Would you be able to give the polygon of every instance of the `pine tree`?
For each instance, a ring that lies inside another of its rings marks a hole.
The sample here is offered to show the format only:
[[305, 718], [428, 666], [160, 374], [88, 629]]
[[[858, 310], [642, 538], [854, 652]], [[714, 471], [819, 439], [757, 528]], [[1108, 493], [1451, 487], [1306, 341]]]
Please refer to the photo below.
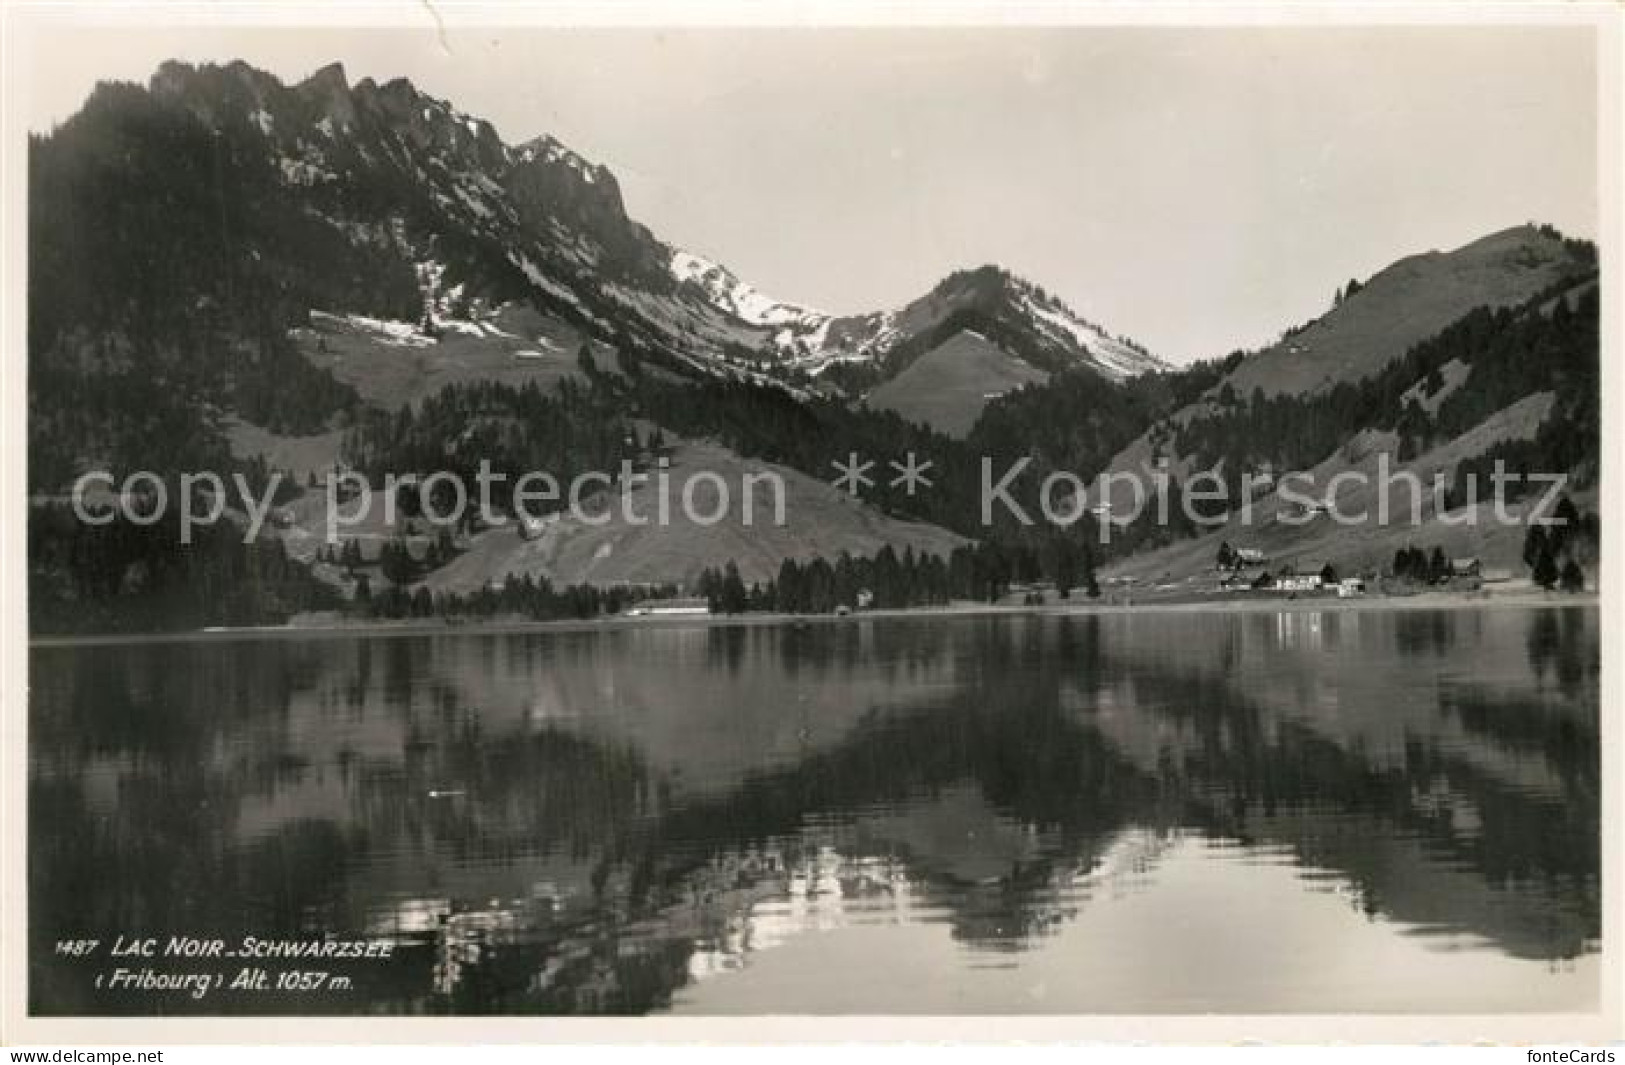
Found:
[[723, 612], [729, 614], [743, 613], [748, 605], [748, 595], [735, 561], [730, 560], [726, 565], [719, 589], [720, 604]]
[[1078, 583], [1078, 561], [1071, 542], [1063, 538], [1058, 538], [1055, 547], [1054, 581], [1058, 597], [1063, 600], [1069, 599], [1072, 590]]
[[714, 614], [723, 612], [720, 591], [721, 579], [714, 569], [707, 567], [702, 571], [697, 584], [698, 596], [706, 600], [709, 611]]
[[1543, 526], [1536, 524], [1529, 524], [1522, 551], [1522, 559], [1525, 565], [1533, 570], [1542, 551], [1547, 549], [1547, 536]]
[[1532, 578], [1535, 584], [1544, 589], [1550, 590], [1559, 578], [1559, 572], [1552, 553], [1548, 545], [1542, 541], [1532, 569]]
[[415, 574], [416, 564], [404, 540], [396, 539], [385, 544], [380, 554], [380, 565], [383, 575], [393, 584], [405, 584], [410, 582]]
[[1554, 508], [1547, 536], [1553, 553], [1561, 553], [1577, 531], [1580, 524], [1580, 517], [1578, 509], [1568, 495], [1563, 495]]
[[1567, 560], [1561, 570], [1560, 585], [1564, 592], [1580, 592], [1584, 590], [1585, 584], [1584, 573], [1572, 555]]

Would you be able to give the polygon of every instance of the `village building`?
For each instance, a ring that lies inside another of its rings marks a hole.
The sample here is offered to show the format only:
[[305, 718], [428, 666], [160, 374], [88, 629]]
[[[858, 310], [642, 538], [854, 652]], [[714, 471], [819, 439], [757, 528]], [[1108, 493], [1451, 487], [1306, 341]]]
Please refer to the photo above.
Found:
[[531, 540], [537, 538], [544, 532], [548, 525], [553, 523], [557, 516], [553, 515], [538, 516], [522, 515], [519, 521], [519, 530], [521, 538], [525, 540]]
[[1477, 557], [1466, 557], [1464, 558], [1451, 558], [1450, 563], [1450, 577], [1455, 578], [1481, 578], [1483, 574], [1481, 562]]
[[662, 617], [708, 615], [710, 611], [709, 603], [704, 598], [687, 597], [644, 600], [632, 606], [626, 611], [628, 617]]

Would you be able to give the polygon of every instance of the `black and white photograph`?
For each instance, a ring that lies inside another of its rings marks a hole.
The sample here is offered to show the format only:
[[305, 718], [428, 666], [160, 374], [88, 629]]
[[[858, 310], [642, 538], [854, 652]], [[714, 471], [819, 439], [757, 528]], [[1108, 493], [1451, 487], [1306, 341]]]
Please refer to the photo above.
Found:
[[18, 503], [6, 547], [4, 1043], [58, 1047], [120, 1041], [365, 1042], [489, 1031], [553, 1042], [595, 1017], [594, 1041], [740, 1035], [769, 1017], [814, 1042], [890, 1017], [869, 1038], [1005, 1039], [1040, 1021], [1099, 1040], [1279, 1039], [1318, 1020], [1323, 1039], [1601, 1046], [1621, 1040], [1619, 707], [1617, 636], [1605, 430], [1618, 431], [1620, 8], [1609, 3], [1431, 8], [1164, 9], [1155, 19], [1086, 4], [889, 18], [679, 5], [635, 19], [420, 3], [386, 9], [12, 4], [6, 12], [6, 477]]

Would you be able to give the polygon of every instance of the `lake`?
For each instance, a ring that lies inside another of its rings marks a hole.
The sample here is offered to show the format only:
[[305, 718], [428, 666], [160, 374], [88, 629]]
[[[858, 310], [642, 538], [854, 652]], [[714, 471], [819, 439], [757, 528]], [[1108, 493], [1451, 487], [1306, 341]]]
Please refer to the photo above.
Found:
[[[30, 652], [30, 1008], [41, 1014], [603, 1014], [1546, 1012], [1597, 1008], [1600, 928], [1599, 625], [1596, 607], [1480, 608], [933, 617], [727, 626], [660, 624], [594, 630], [285, 636], [34, 647]], [[388, 957], [262, 958], [245, 938], [356, 944]], [[219, 957], [166, 955], [172, 936], [225, 943]], [[207, 992], [158, 984], [200, 976]]]

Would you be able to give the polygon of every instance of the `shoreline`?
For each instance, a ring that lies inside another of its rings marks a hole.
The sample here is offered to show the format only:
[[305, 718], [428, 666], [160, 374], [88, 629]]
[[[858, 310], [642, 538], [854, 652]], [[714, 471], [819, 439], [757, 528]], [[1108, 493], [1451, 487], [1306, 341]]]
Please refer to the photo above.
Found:
[[229, 627], [161, 632], [42, 635], [29, 637], [29, 649], [156, 644], [170, 642], [227, 642], [260, 639], [325, 639], [344, 636], [500, 635], [540, 633], [612, 632], [653, 628], [715, 628], [854, 623], [878, 620], [945, 620], [1009, 616], [1126, 616], [1175, 613], [1222, 614], [1344, 611], [1599, 607], [1601, 601], [1598, 592], [1562, 593], [1519, 589], [1501, 593], [1422, 592], [1407, 596], [1367, 596], [1348, 598], [1326, 596], [1201, 599], [1147, 599], [1131, 605], [1104, 601], [1058, 601], [1036, 605], [963, 603], [946, 606], [866, 610], [845, 615], [825, 614], [757, 613], [663, 617], [629, 617], [621, 615], [588, 619], [523, 620], [519, 619], [472, 620], [453, 624], [441, 620], [343, 621], [325, 624]]

